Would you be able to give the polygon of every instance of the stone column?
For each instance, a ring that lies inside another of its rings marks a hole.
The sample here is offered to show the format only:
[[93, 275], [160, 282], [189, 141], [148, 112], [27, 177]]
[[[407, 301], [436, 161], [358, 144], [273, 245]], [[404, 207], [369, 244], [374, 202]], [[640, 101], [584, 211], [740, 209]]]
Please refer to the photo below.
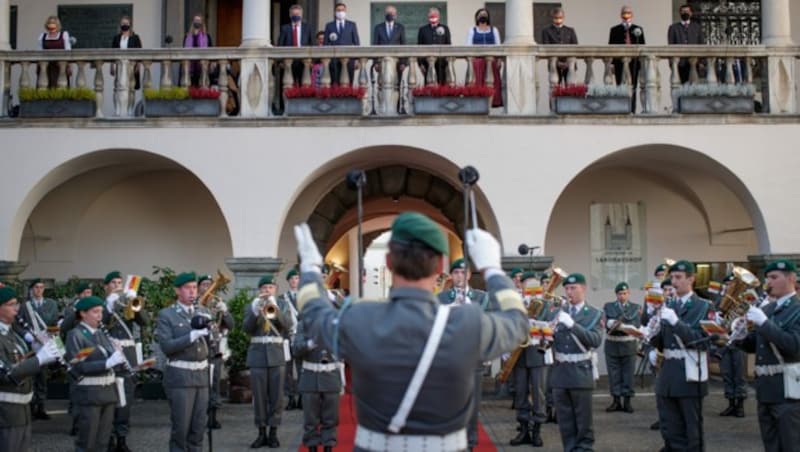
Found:
[[9, 0], [0, 0], [0, 51], [11, 49], [10, 44], [10, 4]]
[[270, 12], [271, 2], [264, 0], [243, 0], [242, 37], [241, 47], [270, 47]]
[[531, 45], [536, 43], [533, 34], [533, 2], [529, 0], [506, 0], [506, 37], [505, 44], [512, 45]]
[[767, 46], [788, 46], [792, 45], [790, 4], [790, 0], [764, 0], [761, 2], [762, 22], [762, 43]]
[[24, 271], [28, 264], [15, 261], [0, 261], [0, 282], [9, 282], [14, 281], [18, 279], [20, 274]]
[[279, 258], [265, 257], [245, 257], [243, 258], [230, 258], [226, 259], [226, 265], [234, 273], [234, 282], [233, 286], [236, 292], [242, 289], [251, 289], [255, 290], [259, 279], [266, 273], [271, 273], [275, 274], [277, 282], [283, 281], [278, 274], [281, 270], [283, 265], [283, 260]]
[[[797, 102], [797, 95], [795, 89], [795, 56], [777, 55], [767, 57], [767, 91], [764, 95], [767, 112], [774, 114], [793, 114], [798, 111]], [[762, 16], [762, 43], [769, 47], [785, 47], [792, 46], [790, 11], [789, 0], [763, 0], [761, 4]]]

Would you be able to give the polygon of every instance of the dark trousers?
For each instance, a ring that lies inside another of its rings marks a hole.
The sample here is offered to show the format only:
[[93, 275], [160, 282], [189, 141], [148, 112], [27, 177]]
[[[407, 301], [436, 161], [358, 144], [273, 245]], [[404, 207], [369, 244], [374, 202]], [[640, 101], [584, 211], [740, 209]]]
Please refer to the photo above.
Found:
[[[636, 104], [639, 73], [642, 64], [637, 60], [635, 60], [630, 62], [628, 66], [630, 71], [631, 77], [632, 98], [631, 99], [631, 112], [636, 112]], [[624, 68], [625, 66], [623, 61], [615, 59], [613, 62], [615, 73], [616, 85], [622, 85], [624, 78]]]
[[563, 450], [569, 452], [593, 451], [594, 437], [592, 423], [592, 389], [574, 389], [554, 388], [555, 407], [557, 411], [558, 425], [562, 440]]
[[700, 439], [698, 427], [700, 420], [700, 407], [702, 399], [695, 397], [681, 397], [681, 398], [657, 396], [657, 406], [662, 435], [667, 450], [673, 451], [700, 452]]
[[116, 407], [114, 411], [113, 428], [113, 432], [116, 437], [125, 437], [129, 434], [129, 429], [131, 406], [133, 404], [134, 398], [135, 383], [132, 376], [124, 376], [124, 388], [126, 400], [126, 405], [123, 407]]
[[31, 426], [29, 424], [23, 426], [0, 428], [0, 450], [5, 451], [14, 451], [27, 452], [31, 450]]
[[207, 414], [209, 390], [207, 386], [201, 387], [165, 387], [166, 395], [170, 406], [171, 430], [169, 445], [169, 452], [203, 452], [203, 437], [207, 423]]
[[613, 356], [606, 353], [606, 360], [609, 379], [609, 387], [611, 395], [615, 397], [630, 397], [634, 395], [633, 382], [636, 359], [636, 355]]
[[214, 366], [213, 369], [213, 373], [211, 377], [211, 383], [209, 395], [209, 408], [218, 408], [222, 406], [220, 394], [220, 385], [223, 362], [221, 355], [217, 355], [219, 356], [209, 359], [209, 364]]
[[45, 410], [45, 403], [47, 399], [47, 386], [48, 374], [49, 372], [47, 367], [43, 367], [38, 374], [36, 374], [33, 380], [33, 397], [31, 403], [32, 409], [35, 413], [38, 409]]
[[339, 422], [339, 392], [312, 392], [302, 394], [303, 400], [303, 415], [304, 423], [303, 444], [306, 446], [316, 446], [320, 445], [334, 447], [337, 443], [337, 434], [336, 429]]
[[287, 397], [298, 397], [298, 382], [302, 368], [302, 360], [296, 359], [292, 359], [286, 363], [284, 391]]
[[538, 367], [532, 368], [521, 366], [515, 366], [513, 373], [516, 390], [514, 404], [517, 411], [516, 418], [517, 422], [540, 423], [545, 422], [546, 418], [544, 410], [545, 406], [544, 380], [544, 367]]
[[115, 404], [94, 405], [82, 404], [77, 407], [78, 417], [78, 432], [75, 440], [76, 452], [105, 452], [108, 446], [111, 433]]
[[800, 452], [800, 400], [791, 400], [784, 403], [776, 404], [772, 404], [758, 403], [758, 417], [761, 435], [765, 452]]
[[746, 356], [744, 351], [733, 347], [725, 347], [722, 351], [722, 358], [720, 362], [720, 367], [724, 383], [724, 387], [725, 397], [729, 399], [741, 398], [743, 399], [747, 397], [747, 384], [745, 378], [745, 364]]
[[[436, 79], [436, 84], [443, 85], [447, 84], [447, 79], [448, 63], [445, 58], [438, 58], [435, 63]], [[421, 86], [427, 84], [427, 74], [429, 67], [429, 63], [425, 60], [420, 61], [420, 66], [422, 70], [423, 75], [425, 76], [425, 80], [422, 81]]]
[[483, 367], [475, 369], [474, 376], [474, 383], [473, 396], [470, 415], [468, 419], [467, 430], [468, 447], [475, 447], [478, 442], [478, 420], [479, 408], [482, 396], [482, 387]]
[[545, 390], [545, 394], [546, 406], [552, 409], [555, 405], [551, 375], [551, 370], [552, 370], [551, 366], [546, 366], [543, 370], [546, 374], [545, 381], [546, 379]]
[[[342, 69], [342, 63], [337, 59], [332, 59], [329, 66], [331, 77], [331, 85], [340, 85]], [[349, 77], [350, 85], [352, 85], [357, 82], [354, 78], [355, 65], [355, 61], [352, 59], [350, 59], [347, 66], [347, 69]]]
[[282, 406], [282, 394], [285, 366], [280, 366], [265, 368], [250, 368], [251, 387], [253, 392], [253, 401], [255, 416], [255, 425], [258, 427], [275, 427], [279, 426], [281, 422]]

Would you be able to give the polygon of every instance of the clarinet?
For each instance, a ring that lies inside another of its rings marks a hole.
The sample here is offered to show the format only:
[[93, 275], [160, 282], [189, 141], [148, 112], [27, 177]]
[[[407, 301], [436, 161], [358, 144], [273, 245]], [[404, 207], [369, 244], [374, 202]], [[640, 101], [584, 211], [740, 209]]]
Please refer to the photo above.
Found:
[[123, 355], [124, 359], [123, 366], [126, 371], [132, 374], [136, 371], [134, 369], [131, 365], [124, 353], [121, 346], [116, 338], [112, 337], [109, 331], [103, 323], [102, 320], [98, 325], [98, 329], [104, 334], [112, 345], [115, 351], [119, 351]]
[[[42, 333], [37, 334], [28, 322], [21, 316], [17, 316], [16, 319], [19, 324], [24, 331], [28, 333], [38, 342], [43, 346], [49, 341], [54, 339], [46, 335], [46, 333], [42, 334]], [[73, 370], [73, 366], [61, 355], [57, 360], [59, 364], [65, 367], [69, 374]], [[31, 352], [31, 356], [35, 356], [35, 353]]]

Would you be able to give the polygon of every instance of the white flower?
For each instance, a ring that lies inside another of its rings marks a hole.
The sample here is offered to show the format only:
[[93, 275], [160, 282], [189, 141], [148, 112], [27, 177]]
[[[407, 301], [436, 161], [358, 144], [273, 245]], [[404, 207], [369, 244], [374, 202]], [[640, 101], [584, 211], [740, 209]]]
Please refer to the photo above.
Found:
[[436, 31], [437, 35], [442, 36], [445, 34], [445, 30], [444, 27], [440, 26], [436, 28]]
[[632, 30], [632, 34], [637, 37], [639, 37], [642, 35], [642, 31], [641, 28], [637, 27]]
[[337, 33], [333, 32], [329, 34], [329, 40], [332, 42], [334, 42], [338, 40], [338, 36]]

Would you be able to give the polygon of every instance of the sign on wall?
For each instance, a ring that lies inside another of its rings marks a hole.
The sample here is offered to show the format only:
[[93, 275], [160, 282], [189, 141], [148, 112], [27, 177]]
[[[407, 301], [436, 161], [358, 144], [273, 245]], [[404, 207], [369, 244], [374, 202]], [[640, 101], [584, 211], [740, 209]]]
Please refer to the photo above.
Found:
[[[428, 23], [427, 15], [430, 8], [435, 7], [440, 10], [440, 23], [447, 25], [447, 2], [400, 2], [396, 3], [388, 2], [371, 2], [370, 15], [369, 43], [372, 39], [372, 33], [376, 25], [385, 22], [385, 6], [392, 5], [396, 7], [398, 14], [397, 22], [404, 25], [406, 33], [406, 43], [409, 45], [416, 45], [419, 28]], [[362, 41], [366, 42], [368, 40], [363, 39], [363, 30], [362, 33]], [[450, 33], [455, 33], [452, 29]]]
[[[94, 4], [90, 5], [58, 5], [58, 16], [62, 24], [62, 29], [68, 31], [71, 37], [78, 39], [72, 47], [76, 48], [110, 48], [114, 37], [119, 33], [119, 22], [122, 16], [128, 16], [133, 18], [133, 4], [121, 4], [99, 5]], [[135, 31], [136, 25], [134, 20], [132, 24]]]
[[591, 264], [590, 287], [594, 289], [612, 289], [620, 282], [626, 282], [633, 288], [642, 287], [648, 278], [645, 255], [645, 212], [644, 203], [595, 203], [590, 206], [590, 228]]

